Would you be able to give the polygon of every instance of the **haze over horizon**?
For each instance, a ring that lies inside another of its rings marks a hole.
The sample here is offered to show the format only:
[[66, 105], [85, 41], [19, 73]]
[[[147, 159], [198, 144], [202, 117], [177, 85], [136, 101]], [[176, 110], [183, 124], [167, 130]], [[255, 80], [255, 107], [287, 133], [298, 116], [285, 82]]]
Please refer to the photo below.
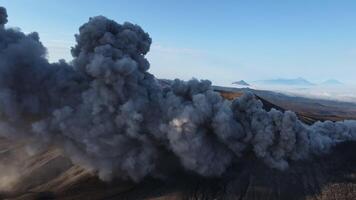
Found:
[[[38, 31], [42, 42], [47, 46], [50, 61], [56, 61], [61, 58], [72, 60], [69, 47], [75, 44], [74, 35], [77, 31], [77, 27], [90, 16], [94, 16], [103, 14], [120, 22], [129, 21], [139, 24], [154, 38], [148, 58], [153, 66], [150, 71], [160, 78], [178, 78], [187, 80], [193, 77], [212, 80], [213, 84], [226, 85], [242, 79], [247, 81], [281, 78], [293, 78], [302, 77], [312, 82], [320, 82], [330, 79], [336, 79], [347, 84], [356, 84], [353, 75], [356, 71], [356, 22], [355, 17], [356, 1], [308, 1], [288, 2], [282, 1], [272, 4], [268, 1], [257, 2], [227, 1], [220, 3], [197, 1], [193, 2], [187, 1], [174, 2], [158, 1], [154, 3], [150, 1], [143, 1], [136, 4], [129, 1], [93, 1], [89, 2], [81, 0], [73, 2], [68, 0], [59, 2], [26, 0], [20, 1], [0, 1], [1, 5], [6, 7], [11, 18], [7, 27], [21, 27], [22, 31], [27, 32]], [[48, 12], [29, 12], [29, 10], [45, 10]]]

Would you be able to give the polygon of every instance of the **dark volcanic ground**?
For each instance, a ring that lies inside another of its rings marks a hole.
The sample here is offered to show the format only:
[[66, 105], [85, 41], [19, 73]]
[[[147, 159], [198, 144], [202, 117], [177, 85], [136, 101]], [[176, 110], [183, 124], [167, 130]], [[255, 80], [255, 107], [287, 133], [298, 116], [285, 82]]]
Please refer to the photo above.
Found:
[[[59, 150], [53, 149], [36, 156], [24, 156], [24, 144], [14, 144], [4, 139], [0, 139], [0, 167], [0, 199], [122, 199], [236, 199], [246, 200], [269, 199], [310, 199], [337, 200], [356, 199], [356, 142], [342, 143], [334, 147], [332, 153], [309, 161], [291, 163], [290, 169], [286, 171], [280, 171], [269, 168], [257, 160], [251, 155], [244, 158], [240, 163], [236, 163], [220, 178], [210, 179], [202, 178], [188, 172], [173, 172], [166, 181], [149, 178], [138, 184], [127, 181], [115, 180], [110, 183], [105, 183], [101, 181], [92, 173], [72, 164], [68, 159], [63, 156]], [[280, 109], [287, 109], [282, 105], [272, 102], [257, 94], [264, 103], [266, 109], [273, 107]], [[300, 113], [299, 107], [295, 111], [299, 112], [299, 117], [307, 123], [312, 123], [316, 116], [308, 116], [308, 113]], [[350, 114], [345, 115], [336, 115], [332, 118], [327, 115], [320, 120], [330, 119], [337, 120], [348, 118]], [[223, 92], [222, 95], [227, 98], [239, 96], [240, 93]], [[322, 112], [328, 112], [327, 105]], [[332, 112], [336, 113], [335, 108], [331, 107]], [[290, 106], [294, 101], [288, 100]]]

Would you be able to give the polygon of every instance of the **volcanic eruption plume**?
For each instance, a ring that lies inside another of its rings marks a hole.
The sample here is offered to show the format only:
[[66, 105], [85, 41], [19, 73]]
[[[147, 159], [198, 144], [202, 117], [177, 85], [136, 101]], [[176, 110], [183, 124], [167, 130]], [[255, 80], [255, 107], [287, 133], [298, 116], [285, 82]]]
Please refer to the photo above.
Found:
[[151, 38], [137, 25], [129, 23], [119, 24], [102, 16], [93, 17], [79, 29], [79, 34], [75, 35], [77, 43], [72, 49], [73, 60], [69, 63], [61, 60], [57, 63], [49, 63], [46, 57], [46, 49], [40, 41], [37, 33], [25, 34], [17, 30], [5, 27], [7, 20], [6, 9], [0, 8], [0, 136], [16, 140], [26, 141], [29, 145], [29, 151], [35, 153], [54, 145], [62, 149], [73, 162], [82, 166], [96, 171], [101, 179], [126, 178], [138, 181], [147, 176], [153, 176], [172, 159], [177, 160], [182, 169], [204, 176], [220, 176], [232, 163], [236, 163], [249, 153], [262, 160], [267, 166], [283, 170], [287, 169], [290, 161], [308, 159], [327, 152], [337, 143], [356, 139], [356, 122], [351, 120], [339, 122], [318, 122], [309, 126], [298, 120], [296, 114], [290, 111], [282, 112], [274, 109], [267, 111], [262, 108], [262, 103], [250, 92], [232, 101], [225, 100], [211, 88], [211, 82], [206, 80], [200, 81], [194, 79], [187, 82], [175, 79], [170, 86], [162, 87], [154, 76], [148, 72], [149, 64], [144, 55], [150, 50]]

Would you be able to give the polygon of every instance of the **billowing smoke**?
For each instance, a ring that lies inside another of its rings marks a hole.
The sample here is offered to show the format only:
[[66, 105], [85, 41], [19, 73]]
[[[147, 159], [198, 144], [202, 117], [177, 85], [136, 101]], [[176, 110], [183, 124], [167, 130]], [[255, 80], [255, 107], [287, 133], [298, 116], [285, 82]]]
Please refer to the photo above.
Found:
[[7, 22], [7, 13], [5, 8], [4, 7], [0, 7], [0, 27], [4, 27], [4, 26]]
[[224, 100], [219, 93], [213, 91], [210, 81], [199, 81], [194, 79], [187, 82], [175, 79], [170, 86], [162, 87], [152, 74], [148, 73], [149, 63], [144, 56], [150, 49], [151, 39], [139, 26], [129, 23], [119, 24], [102, 16], [94, 17], [80, 27], [76, 45], [72, 50], [73, 60], [69, 63], [62, 61], [55, 63], [49, 63], [46, 58], [46, 50], [39, 40], [38, 33], [24, 34], [17, 30], [7, 29], [3, 26], [7, 21], [6, 9], [0, 8], [0, 96], [0, 136], [16, 140], [26, 140], [29, 144], [29, 149], [34, 153], [53, 145], [60, 147], [73, 162], [95, 171], [104, 180], [115, 178], [127, 178], [138, 181], [147, 176], [154, 176], [172, 160], [176, 160], [183, 169], [205, 176], [220, 176], [232, 163], [236, 163], [246, 155], [254, 155], [272, 168], [283, 170], [288, 168], [290, 161], [309, 159], [329, 151], [331, 147], [341, 142], [356, 139], [356, 121], [329, 122], [318, 122], [310, 126], [299, 121], [295, 113], [273, 110], [267, 111], [262, 108], [262, 103], [252, 94], [248, 93], [232, 101]]

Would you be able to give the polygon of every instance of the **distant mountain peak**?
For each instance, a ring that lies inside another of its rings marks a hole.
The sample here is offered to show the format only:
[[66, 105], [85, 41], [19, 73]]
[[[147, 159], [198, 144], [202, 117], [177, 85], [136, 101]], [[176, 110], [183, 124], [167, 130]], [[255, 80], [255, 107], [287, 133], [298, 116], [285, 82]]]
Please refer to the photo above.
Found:
[[243, 80], [241, 80], [239, 81], [234, 82], [231, 84], [237, 85], [246, 86], [250, 86], [250, 84], [249, 84]]
[[321, 83], [323, 85], [342, 85], [343, 83], [335, 79], [329, 79]]
[[301, 77], [297, 77], [299, 78], [289, 79], [283, 78], [273, 79], [257, 81], [259, 83], [275, 85], [281, 85], [298, 86], [310, 86], [314, 85], [314, 84], [305, 79]]

